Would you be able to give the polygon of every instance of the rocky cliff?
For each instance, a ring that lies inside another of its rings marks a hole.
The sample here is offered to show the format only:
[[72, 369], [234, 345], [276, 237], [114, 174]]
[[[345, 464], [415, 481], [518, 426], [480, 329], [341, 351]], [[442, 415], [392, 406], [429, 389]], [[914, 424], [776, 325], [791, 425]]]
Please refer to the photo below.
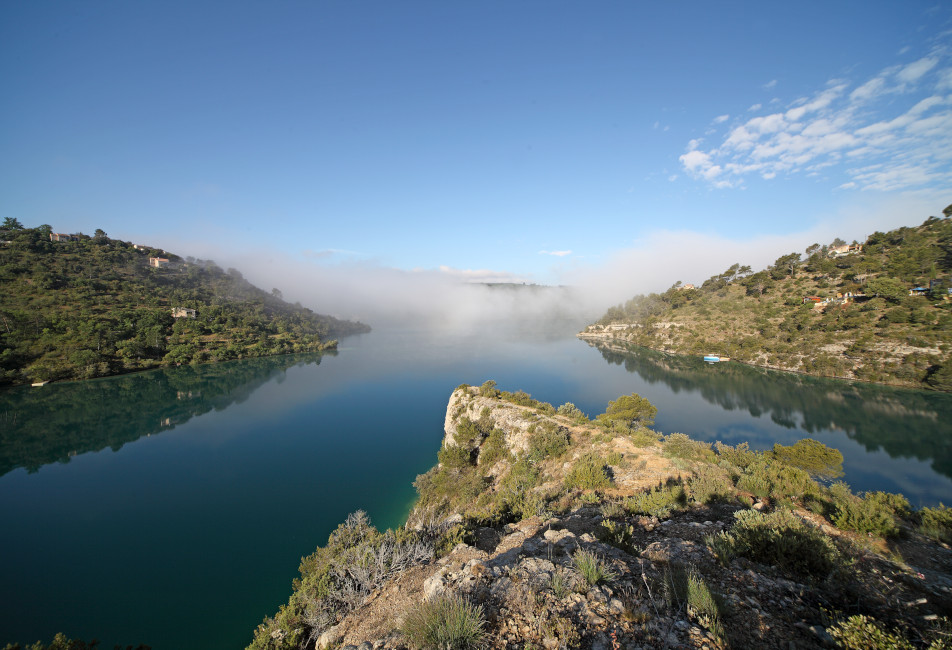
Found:
[[[522, 393], [500, 393], [490, 383], [480, 388], [461, 386], [449, 399], [440, 464], [415, 482], [421, 497], [405, 529], [391, 539], [413, 539], [422, 553], [380, 572], [375, 584], [361, 592], [346, 577], [360, 573], [352, 565], [385, 564], [378, 551], [361, 551], [344, 569], [326, 558], [383, 538], [364, 521], [348, 521], [329, 540], [328, 546], [302, 562], [302, 579], [288, 607], [260, 627], [253, 647], [411, 648], [415, 647], [574, 648], [878, 647], [868, 639], [890, 640], [888, 647], [948, 647], [952, 598], [952, 557], [946, 508], [914, 512], [896, 495], [853, 495], [842, 486], [825, 487], [804, 470], [835, 472], [837, 452], [814, 443], [762, 453], [719, 445], [715, 449], [677, 433], [660, 437], [646, 428], [598, 426], [568, 404], [557, 410]], [[347, 608], [325, 608], [334, 591], [356, 593]], [[432, 628], [465, 630], [436, 640], [421, 633], [421, 621]], [[439, 603], [457, 604], [456, 619], [441, 617]], [[309, 592], [307, 584], [325, 585]]]

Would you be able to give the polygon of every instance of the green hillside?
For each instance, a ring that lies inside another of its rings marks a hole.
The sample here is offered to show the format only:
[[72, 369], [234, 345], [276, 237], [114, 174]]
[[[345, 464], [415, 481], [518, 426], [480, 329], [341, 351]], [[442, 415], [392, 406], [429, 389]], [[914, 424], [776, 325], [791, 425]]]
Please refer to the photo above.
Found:
[[863, 243], [837, 240], [828, 245], [813, 244], [802, 254], [795, 252], [779, 257], [774, 264], [758, 272], [738, 263], [696, 287], [678, 282], [662, 294], [638, 295], [624, 304], [613, 307], [595, 324], [589, 326], [580, 336], [609, 346], [624, 343], [684, 354], [719, 354], [747, 363], [822, 376], [839, 377], [952, 391], [952, 304], [949, 293], [952, 264], [952, 205], [944, 210], [945, 218], [931, 217], [919, 226], [874, 233]]
[[91, 378], [156, 367], [322, 350], [337, 346], [334, 337], [369, 330], [368, 326], [317, 314], [306, 308], [284, 302], [278, 289], [267, 292], [250, 285], [236, 269], [223, 270], [212, 262], [183, 258], [165, 251], [112, 239], [99, 229], [93, 237], [80, 234], [62, 238], [66, 241], [51, 241], [51, 227], [23, 228], [16, 220], [7, 218], [0, 229], [0, 371], [0, 385], [54, 380]]

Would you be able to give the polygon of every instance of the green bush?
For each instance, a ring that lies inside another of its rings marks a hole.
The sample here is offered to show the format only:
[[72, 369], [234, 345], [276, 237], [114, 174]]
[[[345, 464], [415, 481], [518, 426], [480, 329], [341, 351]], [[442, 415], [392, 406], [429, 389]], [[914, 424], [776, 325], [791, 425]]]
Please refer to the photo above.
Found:
[[869, 533], [886, 538], [897, 537], [901, 531], [891, 506], [878, 498], [867, 499], [852, 494], [845, 483], [838, 482], [829, 488], [834, 510], [832, 521], [838, 528], [863, 533]]
[[571, 419], [577, 423], [581, 424], [589, 421], [587, 416], [571, 402], [567, 402], [557, 408], [557, 414]]
[[935, 508], [928, 507], [922, 508], [919, 512], [920, 523], [919, 529], [921, 533], [934, 540], [943, 542], [948, 544], [952, 544], [952, 509], [941, 504]]
[[577, 488], [585, 490], [604, 489], [610, 486], [612, 482], [604, 461], [598, 454], [591, 452], [576, 460], [565, 479], [565, 485], [570, 488]]
[[688, 460], [701, 460], [712, 461], [714, 458], [714, 454], [709, 443], [705, 443], [692, 440], [689, 436], [681, 433], [673, 433], [663, 437], [663, 452], [666, 457], [681, 458]]
[[701, 465], [696, 469], [695, 474], [688, 482], [686, 488], [687, 495], [696, 502], [704, 504], [727, 501], [734, 495], [734, 486], [728, 473], [720, 467], [709, 465]]
[[884, 630], [874, 619], [861, 615], [854, 615], [830, 628], [829, 633], [844, 650], [913, 650], [914, 646], [904, 638]]
[[406, 614], [401, 631], [412, 647], [422, 650], [462, 650], [481, 647], [486, 639], [485, 620], [482, 606], [473, 604], [458, 596], [443, 596], [430, 600], [426, 600], [414, 607]]
[[570, 442], [567, 430], [547, 423], [550, 426], [544, 426], [541, 431], [537, 431], [529, 437], [528, 457], [534, 462], [539, 462], [547, 458], [557, 458], [563, 455], [568, 449]]
[[827, 478], [834, 478], [842, 475], [843, 456], [840, 451], [829, 447], [818, 441], [808, 438], [800, 440], [791, 446], [786, 446], [776, 443], [769, 455], [778, 461], [786, 465], [804, 470], [812, 475]]
[[479, 452], [478, 463], [487, 466], [491, 466], [500, 459], [511, 460], [512, 456], [508, 449], [505, 439], [505, 433], [500, 429], [493, 429], [480, 448]]
[[753, 463], [762, 455], [757, 452], [751, 451], [747, 442], [742, 443], [733, 448], [718, 441], [714, 445], [719, 456], [733, 465], [743, 470]]
[[660, 485], [654, 489], [636, 494], [628, 498], [624, 503], [625, 509], [631, 514], [638, 514], [652, 516], [661, 519], [669, 516], [671, 512], [684, 506], [687, 500], [683, 486], [676, 483], [665, 485]]
[[605, 564], [603, 560], [593, 553], [579, 548], [573, 555], [573, 564], [580, 574], [587, 585], [591, 587], [601, 583], [605, 583], [610, 582], [617, 578], [617, 574], [609, 567]]
[[722, 546], [729, 555], [745, 557], [758, 563], [775, 566], [790, 576], [821, 578], [828, 576], [834, 567], [836, 552], [831, 542], [820, 532], [805, 524], [798, 518], [786, 510], [779, 510], [765, 515], [750, 509], [735, 513], [736, 523], [728, 533], [721, 533], [717, 544]]

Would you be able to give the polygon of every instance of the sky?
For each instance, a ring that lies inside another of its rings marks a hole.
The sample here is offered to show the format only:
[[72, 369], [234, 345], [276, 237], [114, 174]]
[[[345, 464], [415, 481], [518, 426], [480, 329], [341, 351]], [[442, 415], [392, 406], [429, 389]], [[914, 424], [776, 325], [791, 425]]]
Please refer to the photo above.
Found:
[[622, 2], [252, 1], [84, 1], [0, 2], [0, 215], [65, 232], [106, 231], [110, 236], [234, 266], [258, 284], [324, 312], [358, 317], [393, 301], [426, 301], [460, 280], [571, 285], [603, 308], [641, 291], [665, 289], [676, 281], [698, 282], [736, 262], [761, 268], [781, 255], [838, 237], [861, 240], [874, 231], [920, 223], [952, 202], [952, 3], [942, 1], [742, 2]]

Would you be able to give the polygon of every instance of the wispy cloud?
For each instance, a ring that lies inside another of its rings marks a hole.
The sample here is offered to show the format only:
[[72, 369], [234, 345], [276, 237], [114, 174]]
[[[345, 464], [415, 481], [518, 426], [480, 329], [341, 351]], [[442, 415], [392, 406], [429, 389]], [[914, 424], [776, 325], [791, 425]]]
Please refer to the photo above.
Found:
[[[788, 103], [785, 110], [757, 116], [724, 132], [719, 146], [702, 149], [700, 141], [692, 140], [679, 160], [687, 173], [721, 188], [741, 187], [752, 174], [767, 179], [798, 173], [816, 176], [841, 172], [847, 176], [838, 189], [881, 190], [908, 189], [952, 181], [952, 95], [952, 66], [945, 51], [937, 50], [914, 61], [885, 68], [867, 80], [833, 79], [813, 94]], [[749, 110], [759, 112], [762, 105], [756, 104]]]
[[773, 88], [778, 84], [778, 80], [777, 79], [773, 79], [762, 86], [763, 88], [768, 90]]
[[318, 250], [306, 249], [300, 252], [303, 257], [311, 259], [328, 259], [338, 255], [349, 256], [359, 255], [359, 252], [342, 249], [326, 249]]
[[539, 253], [541, 255], [548, 255], [560, 257], [564, 257], [572, 254], [572, 250], [566, 250], [552, 251], [540, 250]]
[[724, 122], [728, 120], [730, 116], [728, 114], [724, 114], [718, 116], [713, 119], [713, 123], [715, 124], [719, 124]]

